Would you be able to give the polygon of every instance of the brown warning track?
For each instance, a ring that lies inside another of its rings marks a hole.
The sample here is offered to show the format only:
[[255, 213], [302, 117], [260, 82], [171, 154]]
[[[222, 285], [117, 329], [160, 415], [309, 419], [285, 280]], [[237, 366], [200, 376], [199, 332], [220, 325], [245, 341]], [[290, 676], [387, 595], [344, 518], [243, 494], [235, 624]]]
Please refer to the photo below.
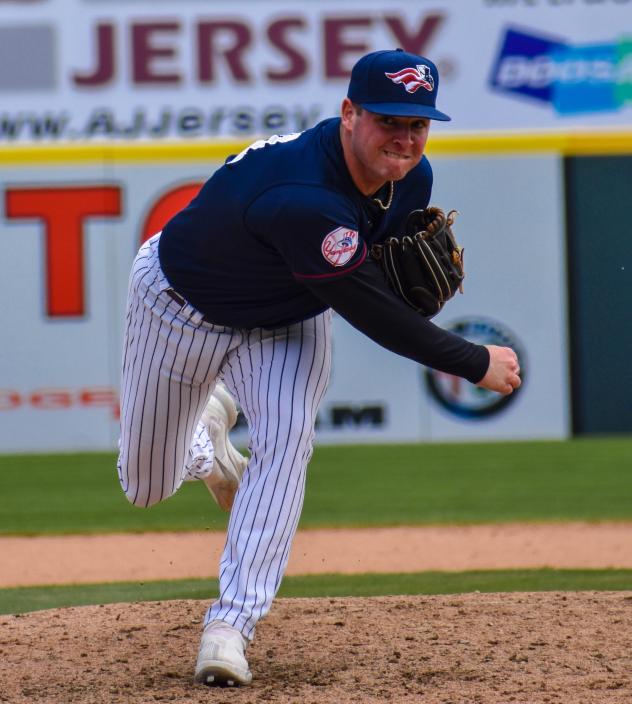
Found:
[[[287, 573], [291, 575], [324, 573], [411, 572], [434, 570], [502, 569], [551, 567], [562, 568], [632, 568], [632, 523], [562, 523], [558, 524], [513, 524], [448, 527], [411, 527], [299, 531], [293, 546]], [[174, 534], [160, 533], [49, 537], [0, 537], [0, 553], [2, 560], [0, 587], [35, 585], [191, 578], [216, 576], [225, 537], [223, 533], [204, 532]]]

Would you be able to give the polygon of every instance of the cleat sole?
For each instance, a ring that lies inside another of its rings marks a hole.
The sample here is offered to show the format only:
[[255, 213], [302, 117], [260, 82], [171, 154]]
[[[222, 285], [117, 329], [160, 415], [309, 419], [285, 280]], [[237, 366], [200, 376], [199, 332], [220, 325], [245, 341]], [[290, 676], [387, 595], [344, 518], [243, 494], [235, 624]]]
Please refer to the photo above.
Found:
[[249, 685], [252, 679], [252, 675], [250, 671], [238, 672], [224, 662], [216, 661], [205, 664], [196, 674], [195, 680], [200, 683], [213, 686], [222, 686], [235, 687], [241, 685]]

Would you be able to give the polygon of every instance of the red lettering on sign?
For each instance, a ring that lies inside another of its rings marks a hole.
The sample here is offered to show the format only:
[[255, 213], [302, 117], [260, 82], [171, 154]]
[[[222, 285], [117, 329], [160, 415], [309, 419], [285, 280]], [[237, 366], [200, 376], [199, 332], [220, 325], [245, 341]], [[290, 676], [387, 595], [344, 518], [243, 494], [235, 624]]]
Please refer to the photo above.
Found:
[[[276, 12], [264, 25], [245, 19], [206, 18], [188, 23], [177, 21], [130, 22], [130, 26], [116, 26], [114, 22], [100, 22], [94, 28], [94, 66], [88, 71], [74, 73], [71, 78], [77, 86], [107, 86], [125, 60], [129, 62], [128, 73], [133, 84], [182, 84], [187, 78], [187, 68], [181, 65], [181, 47], [191, 43], [197, 75], [190, 78], [203, 85], [223, 79], [227, 83], [247, 83], [262, 77], [271, 83], [282, 83], [304, 77], [318, 65], [306, 47], [311, 45], [310, 37], [322, 36], [322, 48], [316, 53], [323, 56], [323, 77], [327, 79], [348, 79], [352, 65], [364, 54], [375, 49], [374, 29], [393, 37], [390, 46], [398, 46], [412, 53], [423, 54], [444, 21], [445, 14], [437, 11], [425, 14], [417, 21], [411, 20], [409, 12], [391, 13], [383, 15], [365, 12], [342, 17], [332, 14], [315, 20], [319, 26], [310, 26], [310, 20], [295, 13], [280, 16]], [[264, 52], [266, 42], [286, 60], [284, 65], [262, 65], [261, 57]], [[129, 31], [131, 45], [128, 53], [117, 38]], [[157, 61], [171, 60], [171, 71], [165, 65], [160, 72]], [[303, 35], [290, 42], [292, 33]]]
[[46, 302], [47, 314], [52, 317], [67, 316], [82, 316], [84, 312], [84, 282], [83, 225], [86, 218], [100, 216], [117, 216], [121, 215], [120, 186], [95, 186], [88, 187], [9, 188], [6, 192], [6, 217], [10, 219], [27, 219], [34, 218], [43, 220], [45, 235], [46, 289]]
[[289, 63], [288, 67], [282, 71], [267, 69], [266, 76], [272, 81], [285, 81], [294, 80], [302, 76], [307, 73], [307, 62], [305, 56], [287, 42], [287, 35], [290, 30], [295, 28], [304, 29], [305, 23], [303, 19], [297, 17], [282, 19], [274, 22], [268, 27], [267, 34], [271, 44], [287, 56]]
[[387, 16], [383, 19], [391, 31], [396, 40], [397, 45], [406, 51], [416, 54], [425, 54], [426, 46], [434, 35], [443, 20], [443, 15], [439, 14], [435, 14], [425, 17], [418, 28], [409, 31], [410, 23], [397, 16]]
[[[325, 19], [324, 24], [325, 58], [325, 77], [330, 78], [347, 78], [350, 74], [351, 67], [361, 56], [369, 51], [369, 45], [362, 41], [351, 42], [345, 38], [345, 31], [351, 27], [370, 27], [373, 21], [370, 17], [353, 17], [330, 19]], [[350, 53], [354, 54], [345, 62], [346, 56]]]
[[53, 410], [63, 408], [69, 408], [72, 404], [72, 398], [70, 392], [65, 390], [44, 389], [33, 392], [30, 397], [30, 402], [33, 407], [44, 410]]
[[104, 387], [102, 388], [90, 388], [81, 390], [79, 394], [79, 400], [81, 405], [87, 407], [103, 407], [111, 409], [113, 418], [120, 418], [119, 396], [116, 390], [111, 388]]
[[141, 231], [141, 244], [161, 230], [168, 221], [172, 217], [182, 209], [187, 206], [200, 190], [201, 183], [189, 183], [170, 190], [161, 196], [152, 207], [146, 218]]
[[62, 388], [54, 389], [38, 389], [31, 392], [20, 392], [9, 389], [0, 389], [0, 411], [12, 411], [22, 407], [28, 407], [41, 411], [64, 411], [75, 407], [92, 408], [102, 408], [109, 409], [113, 419], [119, 419], [119, 396], [117, 390], [111, 387], [88, 387], [78, 390]]
[[96, 25], [96, 53], [97, 63], [92, 72], [88, 74], [74, 73], [72, 77], [75, 84], [79, 86], [90, 86], [101, 85], [108, 82], [114, 77], [116, 65], [115, 62], [115, 28], [110, 22]]
[[158, 73], [153, 65], [155, 58], [172, 58], [177, 56], [176, 50], [171, 46], [158, 46], [154, 44], [154, 37], [159, 33], [180, 31], [180, 24], [176, 22], [156, 22], [154, 23], [140, 23], [132, 25], [131, 31], [132, 47], [132, 74], [133, 82], [137, 84], [178, 84], [181, 80], [179, 73]]
[[0, 389], [0, 410], [13, 410], [21, 405], [21, 399], [20, 395], [17, 391], [6, 389]]
[[[197, 26], [198, 48], [198, 79], [204, 83], [212, 82], [216, 78], [215, 59], [216, 54], [223, 54], [225, 61], [234, 81], [245, 82], [250, 81], [250, 76], [244, 64], [243, 54], [245, 49], [250, 46], [252, 36], [249, 27], [241, 22], [231, 21], [220, 21], [216, 22], [202, 22]], [[225, 43], [227, 35], [232, 42], [227, 48]], [[224, 37], [220, 48], [215, 45], [221, 43], [215, 39]]]

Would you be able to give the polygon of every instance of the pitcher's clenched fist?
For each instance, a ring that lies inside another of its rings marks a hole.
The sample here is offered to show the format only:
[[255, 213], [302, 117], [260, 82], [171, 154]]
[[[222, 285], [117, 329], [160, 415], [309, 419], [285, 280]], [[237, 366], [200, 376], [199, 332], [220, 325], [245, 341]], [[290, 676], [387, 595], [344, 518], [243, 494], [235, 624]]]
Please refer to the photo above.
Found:
[[521, 385], [520, 368], [517, 356], [514, 350], [510, 348], [491, 345], [485, 345], [490, 355], [489, 366], [485, 375], [477, 385], [483, 388], [503, 394], [507, 395], [511, 393]]

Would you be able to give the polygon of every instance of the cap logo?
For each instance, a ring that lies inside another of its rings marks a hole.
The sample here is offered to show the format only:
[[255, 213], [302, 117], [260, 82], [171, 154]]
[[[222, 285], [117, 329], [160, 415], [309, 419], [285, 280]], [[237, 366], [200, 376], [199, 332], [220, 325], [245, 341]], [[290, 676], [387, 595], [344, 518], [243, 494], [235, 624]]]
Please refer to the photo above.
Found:
[[391, 73], [385, 72], [385, 76], [397, 84], [402, 84], [407, 92], [413, 94], [421, 87], [429, 91], [434, 90], [434, 79], [428, 66], [422, 64], [415, 67], [407, 67], [397, 72]]

